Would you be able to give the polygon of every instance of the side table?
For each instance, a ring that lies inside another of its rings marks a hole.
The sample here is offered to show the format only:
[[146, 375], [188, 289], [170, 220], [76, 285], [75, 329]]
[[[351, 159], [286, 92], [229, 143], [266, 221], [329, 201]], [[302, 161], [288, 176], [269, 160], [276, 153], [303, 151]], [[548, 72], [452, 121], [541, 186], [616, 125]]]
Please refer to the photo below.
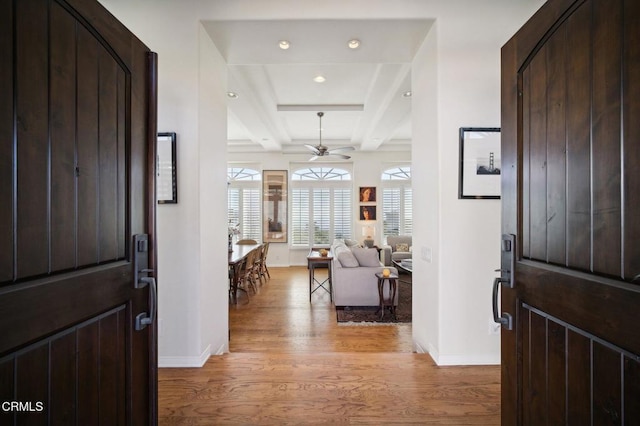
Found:
[[[321, 256], [319, 250], [312, 248], [307, 256], [308, 267], [309, 271], [309, 299], [311, 303], [311, 295], [320, 288], [322, 288], [330, 294], [330, 301], [333, 301], [332, 296], [332, 282], [331, 278], [332, 272], [332, 261], [333, 257], [331, 251], [325, 256]], [[327, 278], [321, 282], [315, 278], [315, 269], [320, 266], [326, 266], [328, 269], [328, 278]], [[324, 286], [328, 283], [328, 287]]]
[[[397, 289], [397, 285], [398, 275], [392, 273], [386, 277], [381, 273], [376, 273], [375, 275], [378, 280], [378, 289], [380, 308], [381, 314], [380, 319], [384, 319], [385, 307], [388, 307], [390, 311], [393, 315], [395, 320], [396, 316], [396, 309], [394, 303], [396, 295]], [[384, 285], [385, 281], [389, 283], [389, 294], [390, 298], [387, 300], [384, 296]]]

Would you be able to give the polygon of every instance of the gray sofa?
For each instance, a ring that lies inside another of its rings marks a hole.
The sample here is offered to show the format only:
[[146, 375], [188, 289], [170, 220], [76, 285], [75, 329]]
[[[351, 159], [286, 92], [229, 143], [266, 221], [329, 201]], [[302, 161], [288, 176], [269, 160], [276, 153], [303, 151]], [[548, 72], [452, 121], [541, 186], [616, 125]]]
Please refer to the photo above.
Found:
[[382, 247], [380, 257], [383, 264], [387, 266], [391, 266], [393, 260], [399, 261], [405, 259], [412, 259], [412, 235], [400, 235], [398, 236], [387, 236], [387, 244]]
[[[379, 299], [376, 273], [386, 269], [379, 260], [377, 250], [373, 248], [366, 248], [354, 246], [350, 247], [346, 246], [342, 240], [335, 240], [331, 247], [333, 257], [332, 264], [332, 278], [333, 298], [335, 306], [379, 306]], [[388, 299], [389, 285], [385, 283], [384, 288], [385, 295]], [[397, 305], [399, 292], [398, 288], [393, 305]], [[397, 269], [393, 267], [387, 267], [392, 273], [397, 274]]]

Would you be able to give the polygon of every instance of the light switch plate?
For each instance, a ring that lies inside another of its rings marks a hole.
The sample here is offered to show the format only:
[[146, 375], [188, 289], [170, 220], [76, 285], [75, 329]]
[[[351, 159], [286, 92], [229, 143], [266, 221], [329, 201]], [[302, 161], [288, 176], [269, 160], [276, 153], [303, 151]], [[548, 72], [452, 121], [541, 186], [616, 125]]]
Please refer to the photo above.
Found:
[[431, 248], [425, 247], [421, 247], [421, 256], [422, 260], [427, 261], [425, 262], [431, 263], [432, 261], [432, 252]]

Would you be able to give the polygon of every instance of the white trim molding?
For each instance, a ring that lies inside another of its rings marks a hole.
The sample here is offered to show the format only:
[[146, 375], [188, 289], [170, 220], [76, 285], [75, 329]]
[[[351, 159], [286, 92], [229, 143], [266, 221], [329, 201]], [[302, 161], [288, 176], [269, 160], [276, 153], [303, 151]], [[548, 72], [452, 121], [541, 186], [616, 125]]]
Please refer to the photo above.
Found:
[[195, 367], [199, 368], [203, 366], [211, 355], [211, 347], [209, 344], [202, 353], [198, 356], [164, 356], [158, 358], [158, 368], [182, 368]]

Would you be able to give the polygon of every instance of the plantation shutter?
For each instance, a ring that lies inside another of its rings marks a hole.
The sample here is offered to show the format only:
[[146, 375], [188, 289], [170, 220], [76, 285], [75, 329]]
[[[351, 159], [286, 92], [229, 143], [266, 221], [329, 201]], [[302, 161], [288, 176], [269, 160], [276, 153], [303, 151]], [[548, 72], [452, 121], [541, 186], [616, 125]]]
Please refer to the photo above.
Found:
[[330, 244], [330, 238], [331, 213], [330, 198], [330, 189], [326, 188], [322, 188], [318, 189], [313, 189], [313, 209], [314, 234], [313, 244]]
[[400, 193], [401, 195], [400, 188], [383, 188], [383, 232], [385, 236], [392, 235], [399, 235], [400, 229], [400, 208], [401, 204]]
[[408, 187], [404, 189], [404, 205], [403, 226], [403, 234], [412, 234], [412, 188]]
[[237, 226], [240, 222], [240, 189], [236, 188], [229, 188], [228, 193], [228, 226]]
[[261, 198], [260, 189], [243, 189], [242, 194], [242, 208], [243, 212], [242, 229], [242, 237], [246, 239], [252, 239], [257, 241], [261, 241]]
[[292, 231], [292, 244], [297, 245], [305, 245], [309, 244], [310, 238], [309, 232], [310, 212], [310, 204], [309, 189], [293, 189], [291, 206], [292, 212], [292, 221], [291, 225]]
[[333, 214], [334, 222], [334, 238], [344, 239], [348, 239], [352, 237], [351, 224], [352, 211], [351, 207], [352, 201], [352, 193], [350, 189], [334, 189], [334, 216]]

